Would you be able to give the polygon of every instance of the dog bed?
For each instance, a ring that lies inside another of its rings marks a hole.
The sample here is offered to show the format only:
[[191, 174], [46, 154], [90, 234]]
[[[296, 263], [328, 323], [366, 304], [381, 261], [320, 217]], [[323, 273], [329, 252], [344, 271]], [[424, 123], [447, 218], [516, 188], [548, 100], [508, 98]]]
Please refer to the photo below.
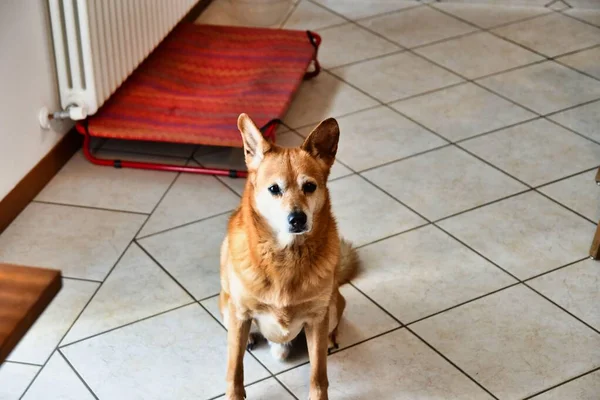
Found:
[[[234, 147], [244, 147], [236, 125], [238, 115], [243, 112], [249, 114], [269, 139], [275, 141], [275, 129], [289, 106], [293, 95], [302, 81], [318, 75], [320, 69], [317, 59], [317, 51], [321, 41], [317, 34], [307, 31], [186, 24], [178, 26], [132, 74], [101, 108], [96, 114], [77, 124], [77, 131], [84, 135], [84, 155], [94, 164], [117, 167], [177, 171], [243, 177], [247, 171], [226, 170], [98, 158], [91, 151], [91, 137]], [[312, 62], [314, 66], [312, 72], [306, 72]]]

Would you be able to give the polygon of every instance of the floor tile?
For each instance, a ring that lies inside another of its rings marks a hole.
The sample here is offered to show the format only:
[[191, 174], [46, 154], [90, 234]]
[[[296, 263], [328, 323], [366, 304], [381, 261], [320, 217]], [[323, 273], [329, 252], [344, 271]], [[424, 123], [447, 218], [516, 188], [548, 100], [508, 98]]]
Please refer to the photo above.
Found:
[[7, 362], [0, 365], [0, 399], [5, 400], [19, 400], [25, 390], [36, 375], [40, 367], [36, 366], [12, 363]]
[[12, 352], [7, 359], [13, 361], [40, 364], [44, 364], [69, 329], [98, 287], [97, 283], [73, 280], [63, 279], [63, 286], [60, 291]]
[[600, 371], [596, 371], [544, 393], [533, 398], [533, 400], [562, 400], [566, 399], [581, 400], [597, 400], [598, 393], [600, 393]]
[[600, 126], [600, 101], [595, 102], [561, 112], [550, 116], [548, 118], [587, 137], [600, 143], [600, 129], [597, 128]]
[[472, 23], [482, 28], [488, 29], [496, 26], [510, 23], [529, 18], [550, 12], [550, 10], [542, 7], [514, 6], [507, 7], [499, 5], [493, 5], [480, 3], [478, 4], [468, 4], [450, 2], [446, 3], [439, 3], [435, 5], [436, 8]]
[[600, 188], [595, 182], [596, 169], [543, 187], [538, 189], [543, 193], [553, 198], [562, 204], [594, 221], [600, 221]]
[[24, 396], [23, 400], [53, 399], [70, 400], [93, 400], [94, 396], [89, 391], [84, 384], [60, 354], [56, 351], [48, 361]]
[[147, 317], [166, 311], [193, 301], [164, 271], [141, 250], [137, 244], [133, 243], [97, 292], [62, 342], [63, 345], [92, 336]]
[[284, 24], [283, 28], [287, 29], [308, 30], [317, 30], [335, 25], [346, 23], [347, 21], [343, 18], [331, 12], [324, 8], [309, 1], [301, 1]]
[[[370, 300], [350, 285], [345, 285], [339, 288], [347, 303], [346, 308], [339, 326], [338, 340], [339, 350], [399, 327], [398, 323]], [[309, 361], [305, 338], [302, 334], [294, 340], [289, 358], [283, 362], [275, 359], [270, 353], [270, 348], [265, 341], [260, 342], [252, 352], [267, 369], [273, 373], [279, 373], [305, 363]], [[222, 321], [218, 305], [218, 296], [204, 301], [202, 305], [218, 320]]]
[[[268, 19], [266, 19], [262, 26], [257, 24], [256, 18], [248, 18], [244, 12], [249, 8], [244, 8], [236, 9], [235, 5], [230, 1], [226, 0], [215, 0], [203, 11], [195, 23], [204, 24], [220, 25], [239, 26], [250, 26], [261, 27], [278, 28], [292, 8], [293, 4], [298, 0], [277, 2], [275, 10]], [[258, 20], [265, 20], [264, 15]]]
[[379, 14], [383, 14], [402, 9], [419, 5], [418, 1], [410, 0], [362, 0], [358, 1], [338, 0], [316, 0], [314, 1], [344, 16], [349, 19], [354, 20], [365, 18]]
[[359, 289], [406, 324], [509, 285], [517, 281], [437, 228], [430, 225], [361, 248], [359, 254], [366, 271], [353, 281]]
[[571, 9], [566, 11], [565, 10], [565, 14], [586, 22], [593, 24], [600, 27], [600, 10], [584, 9]]
[[391, 107], [433, 130], [451, 141], [456, 141], [489, 131], [494, 130], [535, 117], [534, 114], [490, 92], [471, 83], [467, 83], [391, 104]]
[[553, 301], [596, 329], [600, 330], [600, 269], [597, 260], [588, 259], [551, 273], [544, 275], [533, 280], [527, 283], [532, 287]]
[[436, 220], [510, 195], [526, 189], [522, 184], [478, 160], [474, 157], [455, 147], [446, 147], [439, 150], [433, 151], [365, 172], [365, 177], [392, 195], [430, 220]]
[[195, 145], [177, 143], [161, 142], [140, 141], [109, 139], [102, 145], [101, 150], [105, 151], [109, 150], [114, 151], [132, 153], [137, 153], [150, 155], [167, 156], [183, 158], [187, 158], [191, 156], [197, 146]]
[[522, 105], [542, 114], [546, 114], [557, 111], [589, 101], [600, 98], [600, 82], [556, 63], [548, 61], [486, 78], [478, 81], [484, 86]]
[[517, 286], [499, 292], [417, 323], [411, 327], [419, 335], [493, 393], [500, 399], [519, 399], [578, 375], [600, 365], [600, 336], [525, 286]]
[[586, 257], [595, 226], [589, 222], [538, 194], [530, 192], [439, 222], [440, 226], [471, 247], [521, 279], [525, 279]]
[[229, 215], [222, 215], [145, 238], [138, 241], [141, 246], [151, 254], [154, 259], [158, 262], [183, 286], [197, 299], [202, 299], [217, 294], [220, 289], [219, 265], [221, 243], [225, 236]]
[[311, 80], [303, 82], [295, 96], [291, 106], [284, 119], [285, 124], [293, 128], [297, 128], [317, 124], [321, 121], [329, 117], [337, 117], [378, 105], [376, 101], [365, 95], [337, 78], [326, 72], [322, 72], [319, 76]]
[[[195, 158], [201, 165], [211, 168], [223, 168], [241, 170], [245, 170], [246, 168], [242, 149], [238, 148], [220, 148], [219, 150], [208, 153], [197, 152]], [[289, 131], [278, 135], [276, 141], [277, 145], [284, 147], [298, 147], [303, 143], [304, 139], [301, 135], [295, 132]], [[219, 180], [241, 196], [244, 190], [246, 182], [246, 178], [240, 178], [218, 177]], [[337, 161], [332, 167], [329, 179], [335, 179], [352, 174], [352, 171]], [[299, 132], [306, 132], [307, 136], [314, 127], [310, 126], [305, 128], [300, 129]]]
[[600, 9], [600, 4], [595, 0], [568, 0], [569, 5], [573, 7], [588, 10], [595, 10]]
[[146, 218], [147, 216], [115, 212], [36, 203], [31, 203], [0, 236], [0, 261], [10, 263], [60, 269], [65, 277], [70, 277], [99, 280], [103, 279], [125, 249]]
[[463, 81], [463, 79], [417, 56], [405, 52], [369, 61], [335, 69], [331, 71], [345, 81], [368, 93], [379, 100], [386, 103], [452, 85]]
[[[388, 108], [382, 106], [377, 108], [360, 112], [336, 119], [340, 126], [340, 137], [337, 158], [354, 170], [358, 171], [370, 168], [443, 145], [447, 142], [423, 128]], [[299, 130], [300, 134], [307, 135], [311, 129]]]
[[494, 165], [532, 186], [536, 186], [597, 166], [600, 162], [600, 146], [557, 125], [545, 120], [538, 119], [534, 121], [522, 124], [463, 142], [461, 146], [488, 161]]
[[473, 79], [539, 61], [544, 58], [536, 54], [486, 32], [479, 32], [474, 34], [468, 35], [417, 49], [415, 51], [429, 59], [469, 79]]
[[[78, 152], [72, 158], [40, 193], [35, 199], [42, 201], [126, 211], [147, 213], [151, 212], [176, 176], [174, 172], [140, 170], [136, 169], [119, 169], [94, 165], [85, 159], [82, 153]], [[169, 162], [179, 165], [184, 165], [184, 159], [147, 156], [131, 153], [119, 153], [99, 151], [98, 156], [102, 158], [124, 158], [136, 161], [148, 161]]]
[[564, 65], [565, 64], [594, 77], [600, 80], [600, 47], [596, 47], [589, 50], [585, 50], [577, 53], [561, 57], [556, 60]]
[[[246, 387], [246, 394], [248, 399], [257, 400], [294, 400], [294, 398], [288, 393], [286, 389], [273, 378], [269, 378], [269, 379], [256, 383]], [[224, 395], [216, 400], [226, 400]]]
[[358, 22], [363, 26], [405, 47], [410, 48], [460, 35], [477, 30], [478, 29], [450, 16], [428, 7], [417, 7], [419, 8], [410, 9], [395, 13], [392, 13]]
[[213, 176], [189, 174], [180, 174], [174, 183], [148, 220], [138, 235], [141, 237], [229, 211], [235, 209], [239, 203], [239, 197]]
[[328, 186], [331, 194], [333, 211], [338, 223], [338, 228], [341, 236], [353, 242], [357, 247], [371, 242], [415, 227], [425, 223], [423, 219], [374, 186], [358, 176], [351, 176], [331, 182]]
[[502, 27], [494, 30], [494, 33], [541, 53], [549, 57], [554, 57], [558, 55], [588, 47], [600, 43], [600, 31], [599, 29], [565, 16], [553, 12], [552, 14]]
[[[426, 399], [491, 399], [491, 397], [408, 331], [401, 329], [331, 356], [328, 363], [329, 389], [330, 400], [353, 399], [392, 399], [403, 400]], [[308, 399], [309, 364], [279, 376], [280, 380], [300, 399]]]
[[[225, 390], [226, 357], [227, 351], [225, 330], [209, 315], [198, 306], [194, 304], [63, 348], [63, 353], [100, 399], [163, 399], [166, 392], [174, 399], [207, 399], [222, 394]], [[266, 371], [252, 357], [244, 357], [245, 380], [248, 384], [268, 376]]]
[[400, 47], [352, 23], [349, 23], [344, 25], [321, 30], [318, 32], [322, 37], [323, 41], [319, 51], [319, 60], [322, 66], [326, 68], [331, 68], [391, 53], [400, 50]]

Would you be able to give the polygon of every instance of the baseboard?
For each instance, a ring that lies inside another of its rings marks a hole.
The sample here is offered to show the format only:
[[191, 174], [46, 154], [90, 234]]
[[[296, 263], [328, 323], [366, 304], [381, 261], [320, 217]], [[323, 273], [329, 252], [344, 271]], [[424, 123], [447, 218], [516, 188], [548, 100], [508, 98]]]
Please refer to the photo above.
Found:
[[[37, 195], [82, 145], [82, 136], [72, 128], [49, 152], [0, 202], [0, 234], [4, 231], [21, 212]], [[199, 0], [183, 19], [183, 21], [190, 22], [195, 21], [206, 7], [210, 4], [212, 0]]]
[[37, 195], [81, 146], [82, 142], [82, 136], [73, 129], [66, 133], [63, 137], [11, 191], [0, 202], [0, 233], [4, 231], [10, 224], [20, 213]]

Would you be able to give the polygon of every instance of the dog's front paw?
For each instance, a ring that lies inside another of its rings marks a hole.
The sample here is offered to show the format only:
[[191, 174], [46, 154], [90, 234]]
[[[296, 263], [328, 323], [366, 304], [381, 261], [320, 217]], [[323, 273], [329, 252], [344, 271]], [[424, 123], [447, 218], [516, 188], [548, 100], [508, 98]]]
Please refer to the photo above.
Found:
[[244, 388], [240, 389], [242, 390], [232, 390], [231, 393], [228, 392], [225, 397], [226, 400], [245, 400], [246, 396], [246, 393]]
[[313, 389], [311, 389], [308, 400], [328, 400], [328, 395], [327, 390]]

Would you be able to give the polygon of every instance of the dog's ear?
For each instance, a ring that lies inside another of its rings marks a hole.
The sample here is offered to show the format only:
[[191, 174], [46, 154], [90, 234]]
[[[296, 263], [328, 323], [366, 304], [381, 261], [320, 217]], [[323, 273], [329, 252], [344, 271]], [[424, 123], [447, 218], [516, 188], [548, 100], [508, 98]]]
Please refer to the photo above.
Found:
[[254, 170], [257, 168], [264, 157], [265, 153], [270, 149], [270, 145], [265, 139], [259, 129], [248, 115], [242, 112], [238, 118], [237, 124], [243, 140], [245, 159], [246, 164], [249, 170]]
[[333, 118], [330, 118], [323, 121], [312, 131], [304, 142], [301, 148], [306, 151], [314, 157], [321, 160], [329, 167], [333, 165], [337, 151], [340, 131], [337, 121]]

